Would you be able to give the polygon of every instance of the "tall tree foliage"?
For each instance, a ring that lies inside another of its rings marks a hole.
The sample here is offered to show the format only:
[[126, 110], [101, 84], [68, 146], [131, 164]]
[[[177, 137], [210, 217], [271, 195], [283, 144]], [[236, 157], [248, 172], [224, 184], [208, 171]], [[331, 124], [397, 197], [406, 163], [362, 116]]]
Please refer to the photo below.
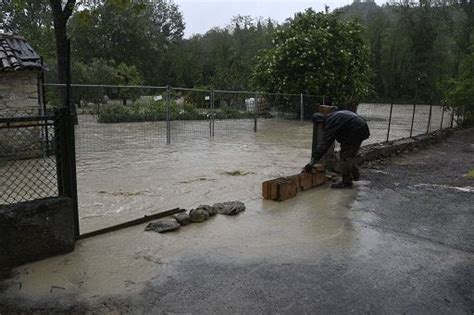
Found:
[[363, 38], [363, 31], [360, 25], [351, 21], [340, 21], [335, 14], [318, 13], [309, 9], [296, 15], [294, 19], [290, 20], [287, 26], [277, 32], [273, 40], [273, 46], [262, 53], [259, 57], [253, 76], [255, 86], [264, 91], [291, 93], [299, 93], [303, 91], [313, 94], [331, 96], [336, 103], [342, 104], [367, 95], [369, 88], [370, 69], [369, 64], [369, 52]]
[[0, 2], [0, 28], [6, 32], [21, 35], [37, 50], [40, 55], [47, 59], [51, 59], [55, 57], [53, 18], [51, 11], [49, 0], [4, 0]]
[[446, 81], [459, 75], [459, 64], [471, 52], [473, 33], [474, 13], [472, 0], [449, 0], [435, 1], [423, 0], [416, 2], [404, 0], [397, 0], [383, 6], [379, 6], [373, 1], [357, 1], [350, 5], [336, 10], [343, 18], [356, 17], [365, 25], [367, 30], [365, 34], [371, 49], [371, 64], [374, 74], [373, 79], [374, 93], [373, 97], [387, 100], [393, 97], [400, 101], [409, 101], [428, 102], [435, 101], [443, 94]]
[[[56, 15], [63, 40], [66, 29], [72, 42], [73, 64], [73, 80], [84, 82], [86, 75], [78, 70], [99, 66], [104, 69], [123, 67], [133, 70], [133, 81], [148, 84], [205, 87], [228, 89], [250, 89], [250, 75], [255, 72], [263, 76], [268, 69], [260, 66], [255, 71], [261, 50], [272, 47], [271, 39], [276, 31], [280, 31], [280, 35], [291, 31], [291, 23], [280, 25], [269, 19], [256, 19], [246, 16], [235, 16], [227, 27], [211, 29], [205, 34], [183, 39], [184, 23], [179, 7], [171, 0], [127, 0], [77, 1], [76, 10], [71, 11], [65, 4], [75, 2], [64, 0], [2, 0], [0, 4], [0, 29], [24, 36], [45, 59], [49, 68], [48, 77], [57, 76], [54, 22]], [[394, 0], [380, 7], [372, 0], [357, 0], [352, 4], [336, 10], [335, 19], [346, 23], [355, 18], [365, 27], [357, 30], [355, 39], [359, 40], [362, 34], [370, 48], [369, 61], [372, 71], [369, 77], [373, 90], [372, 99], [388, 100], [392, 97], [400, 101], [419, 101], [428, 102], [449, 90], [462, 74], [461, 66], [474, 50], [474, 0], [422, 0], [418, 1]], [[297, 66], [297, 60], [287, 59], [287, 64], [299, 68], [297, 80], [285, 83], [289, 90], [326, 94], [340, 93], [340, 77], [327, 77], [329, 87], [306, 75], [309, 70], [333, 63], [339, 56], [336, 43], [331, 42], [331, 53], [327, 53], [325, 58], [314, 57], [311, 52], [313, 47], [307, 44], [304, 37], [298, 37], [299, 41], [292, 43], [294, 49], [303, 49], [296, 57], [301, 59], [303, 66]], [[94, 76], [95, 83], [110, 83], [118, 81], [107, 76]], [[276, 90], [280, 82], [261, 84], [261, 89]], [[366, 72], [352, 72], [350, 78], [360, 75], [365, 76]], [[64, 19], [70, 12], [71, 18]], [[347, 84], [346, 89], [354, 88]]]
[[164, 0], [151, 2], [144, 1], [109, 0], [91, 9], [85, 9], [75, 14], [70, 24], [71, 37], [74, 43], [74, 55], [78, 61], [88, 62], [95, 58], [133, 65], [140, 71], [149, 84], [165, 84], [168, 80], [168, 65], [166, 57], [170, 46], [180, 41], [184, 31], [184, 22], [176, 4]]

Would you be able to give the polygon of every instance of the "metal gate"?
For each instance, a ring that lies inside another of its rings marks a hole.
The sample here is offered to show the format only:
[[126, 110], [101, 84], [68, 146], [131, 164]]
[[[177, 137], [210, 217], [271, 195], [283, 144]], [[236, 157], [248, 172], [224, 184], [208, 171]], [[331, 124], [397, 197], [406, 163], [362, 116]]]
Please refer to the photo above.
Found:
[[6, 117], [0, 118], [0, 207], [6, 207], [10, 205], [46, 198], [64, 196], [72, 199], [75, 207], [75, 234], [79, 237], [79, 229], [75, 164], [74, 139], [73, 128], [74, 118], [65, 107], [51, 114], [47, 114], [34, 116], [17, 114], [13, 117]]

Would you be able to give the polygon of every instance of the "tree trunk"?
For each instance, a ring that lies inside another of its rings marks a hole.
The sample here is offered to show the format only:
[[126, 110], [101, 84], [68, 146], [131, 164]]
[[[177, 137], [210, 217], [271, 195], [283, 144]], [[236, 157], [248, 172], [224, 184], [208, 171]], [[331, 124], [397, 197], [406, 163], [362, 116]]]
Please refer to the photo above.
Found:
[[60, 84], [65, 84], [66, 82], [68, 68], [67, 65], [67, 53], [68, 47], [67, 26], [67, 22], [73, 11], [75, 4], [76, 0], [68, 0], [63, 9], [62, 4], [62, 0], [50, 0], [53, 17], [55, 34], [56, 44], [57, 61], [58, 71], [58, 80]]

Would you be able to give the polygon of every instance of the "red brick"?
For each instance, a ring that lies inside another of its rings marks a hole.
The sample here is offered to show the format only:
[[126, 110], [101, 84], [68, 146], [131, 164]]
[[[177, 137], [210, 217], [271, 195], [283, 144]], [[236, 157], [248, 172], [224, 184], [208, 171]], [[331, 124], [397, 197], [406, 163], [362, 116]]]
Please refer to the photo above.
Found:
[[320, 173], [317, 173], [312, 175], [312, 186], [314, 187], [322, 185], [326, 182], [326, 177], [325, 175]]
[[313, 178], [312, 174], [308, 173], [303, 173], [299, 175], [300, 183], [300, 189], [303, 191], [310, 189], [313, 187], [312, 180], [313, 182], [312, 176]]
[[278, 195], [277, 200], [281, 202], [287, 200], [296, 196], [298, 192], [297, 184], [293, 181], [286, 180], [286, 181], [279, 182], [276, 184], [277, 188], [277, 193]]
[[321, 173], [325, 172], [325, 165], [321, 163], [316, 164], [314, 166], [314, 170], [317, 172]]
[[277, 188], [276, 183], [280, 181], [284, 180], [284, 178], [279, 178], [267, 181], [266, 181], [262, 183], [262, 195], [265, 200], [276, 200], [277, 198]]
[[300, 174], [296, 174], [298, 175], [295, 175], [287, 177], [287, 180], [292, 182], [296, 184], [298, 191], [298, 192], [302, 190], [300, 183]]

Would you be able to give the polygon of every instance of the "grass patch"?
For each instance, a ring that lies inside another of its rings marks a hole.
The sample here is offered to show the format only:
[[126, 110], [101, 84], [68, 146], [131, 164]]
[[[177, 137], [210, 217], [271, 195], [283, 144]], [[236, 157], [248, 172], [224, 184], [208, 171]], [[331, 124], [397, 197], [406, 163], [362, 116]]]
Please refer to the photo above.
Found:
[[470, 179], [474, 179], [474, 168], [472, 168], [466, 175], [466, 177]]

